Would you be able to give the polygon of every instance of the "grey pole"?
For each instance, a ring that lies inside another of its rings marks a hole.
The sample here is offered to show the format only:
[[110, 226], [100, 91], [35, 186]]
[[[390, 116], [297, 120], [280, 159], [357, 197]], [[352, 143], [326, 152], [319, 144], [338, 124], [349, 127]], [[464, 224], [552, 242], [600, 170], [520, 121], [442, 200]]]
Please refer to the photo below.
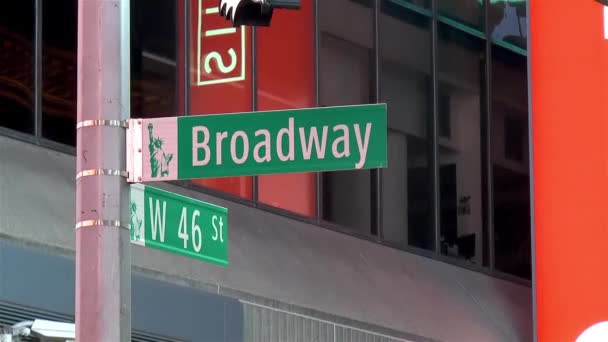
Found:
[[78, 0], [78, 56], [76, 176], [76, 274], [75, 307], [76, 341], [88, 342], [131, 341], [131, 262], [129, 220], [129, 189], [126, 179], [126, 142], [125, 125], [130, 114], [129, 0]]

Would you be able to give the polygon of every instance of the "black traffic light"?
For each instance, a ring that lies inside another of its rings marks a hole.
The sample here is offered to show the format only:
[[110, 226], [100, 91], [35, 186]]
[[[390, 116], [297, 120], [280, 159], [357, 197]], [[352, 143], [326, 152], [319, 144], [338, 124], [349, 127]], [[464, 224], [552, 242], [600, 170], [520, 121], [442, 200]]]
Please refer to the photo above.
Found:
[[232, 21], [234, 27], [243, 25], [248, 26], [270, 26], [270, 24], [274, 9], [299, 9], [301, 0], [219, 0], [219, 14], [227, 19]]

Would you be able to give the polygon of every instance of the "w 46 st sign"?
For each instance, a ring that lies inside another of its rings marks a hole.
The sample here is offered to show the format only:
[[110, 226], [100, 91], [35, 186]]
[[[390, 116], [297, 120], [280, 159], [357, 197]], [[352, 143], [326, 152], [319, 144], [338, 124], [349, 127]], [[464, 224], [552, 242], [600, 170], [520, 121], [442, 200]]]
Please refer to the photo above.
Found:
[[171, 252], [198, 259], [224, 266], [228, 266], [228, 224], [227, 209], [207, 203], [152, 187], [139, 184], [132, 184], [130, 191], [130, 209], [131, 243]]

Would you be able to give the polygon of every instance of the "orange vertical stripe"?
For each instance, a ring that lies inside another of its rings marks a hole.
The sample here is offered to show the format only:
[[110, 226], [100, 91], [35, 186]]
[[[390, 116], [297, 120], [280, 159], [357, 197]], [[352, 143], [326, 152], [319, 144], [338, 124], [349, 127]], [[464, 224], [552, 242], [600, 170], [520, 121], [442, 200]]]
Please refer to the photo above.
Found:
[[603, 36], [603, 7], [594, 0], [530, 0], [530, 51], [534, 165], [536, 296], [538, 340], [542, 342], [574, 341], [585, 329], [598, 322], [608, 320], [608, 188], [608, 119], [608, 86], [608, 43]]

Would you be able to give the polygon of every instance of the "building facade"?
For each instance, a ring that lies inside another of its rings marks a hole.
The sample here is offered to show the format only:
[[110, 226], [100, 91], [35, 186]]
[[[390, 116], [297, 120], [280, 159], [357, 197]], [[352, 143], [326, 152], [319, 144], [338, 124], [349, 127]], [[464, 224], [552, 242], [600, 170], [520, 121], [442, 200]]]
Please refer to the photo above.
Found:
[[[143, 341], [523, 341], [532, 340], [532, 320], [529, 147], [528, 136], [527, 15], [525, 1], [464, 0], [303, 0], [300, 11], [275, 11], [271, 27], [233, 28], [213, 11], [217, 0], [131, 0], [131, 118], [145, 118], [380, 103], [388, 104], [388, 168], [383, 169], [192, 180], [157, 184], [161, 188], [229, 208], [230, 216], [230, 265], [227, 269], [133, 245], [133, 339]], [[9, 2], [0, 14], [0, 281], [0, 326], [35, 318], [73, 320], [76, 102], [77, 0], [26, 0]]]

